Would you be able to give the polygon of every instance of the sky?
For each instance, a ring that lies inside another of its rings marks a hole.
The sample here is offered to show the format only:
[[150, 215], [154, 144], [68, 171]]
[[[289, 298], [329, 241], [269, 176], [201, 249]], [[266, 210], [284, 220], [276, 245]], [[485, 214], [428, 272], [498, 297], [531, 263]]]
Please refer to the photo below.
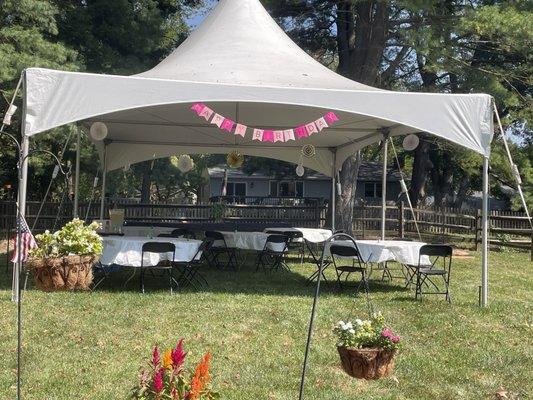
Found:
[[217, 1], [213, 0], [207, 0], [206, 2], [206, 6], [196, 12], [190, 17], [186, 19], [186, 22], [191, 29], [195, 29], [203, 20], [210, 10], [215, 6]]

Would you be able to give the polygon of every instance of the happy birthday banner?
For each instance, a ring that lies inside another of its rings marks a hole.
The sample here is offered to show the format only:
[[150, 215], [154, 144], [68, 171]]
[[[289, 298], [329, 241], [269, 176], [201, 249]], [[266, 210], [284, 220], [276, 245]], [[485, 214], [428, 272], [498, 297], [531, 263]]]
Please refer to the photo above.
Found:
[[249, 128], [252, 130], [252, 139], [263, 142], [287, 142], [291, 140], [301, 139], [322, 131], [324, 129], [329, 127], [339, 120], [338, 116], [334, 112], [330, 111], [315, 121], [307, 123], [292, 129], [280, 130], [251, 129], [247, 126], [236, 122], [217, 113], [202, 103], [195, 103], [191, 108], [196, 114], [222, 130], [244, 138]]

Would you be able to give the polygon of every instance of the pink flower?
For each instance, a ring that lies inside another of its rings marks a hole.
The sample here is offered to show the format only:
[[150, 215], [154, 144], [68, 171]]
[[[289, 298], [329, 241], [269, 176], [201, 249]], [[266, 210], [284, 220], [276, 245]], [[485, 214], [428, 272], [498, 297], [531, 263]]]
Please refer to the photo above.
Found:
[[382, 337], [389, 339], [391, 339], [394, 335], [391, 329], [389, 328], [384, 328], [381, 334]]
[[175, 349], [172, 350], [171, 356], [174, 368], [174, 370], [180, 370], [183, 365], [185, 358], [187, 354], [183, 350], [183, 339], [180, 339]]
[[163, 380], [164, 368], [160, 368], [154, 377], [153, 384], [153, 388], [154, 392], [158, 394], [162, 392], [163, 388]]
[[157, 367], [159, 365], [160, 361], [160, 356], [159, 351], [157, 346], [155, 346], [153, 350], [152, 357], [152, 363], [153, 367]]
[[396, 344], [400, 342], [400, 336], [392, 336], [390, 339], [392, 342]]

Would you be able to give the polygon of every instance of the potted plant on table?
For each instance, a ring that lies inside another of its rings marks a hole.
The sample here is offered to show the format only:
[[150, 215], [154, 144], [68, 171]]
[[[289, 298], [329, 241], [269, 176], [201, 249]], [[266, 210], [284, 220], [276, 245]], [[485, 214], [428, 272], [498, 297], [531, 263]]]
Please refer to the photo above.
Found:
[[381, 313], [371, 315], [373, 316], [368, 320], [362, 320], [358, 318], [353, 321], [339, 321], [333, 330], [338, 338], [337, 347], [338, 351], [344, 371], [352, 377], [364, 379], [378, 379], [390, 375], [394, 367], [394, 358], [400, 345], [400, 337], [394, 334], [392, 330], [385, 325], [385, 320]]
[[92, 269], [93, 265], [101, 254], [103, 249], [101, 237], [97, 233], [99, 226], [96, 222], [89, 225], [78, 219], [74, 219], [53, 234], [48, 231], [36, 236], [38, 247], [31, 252], [28, 267], [34, 271], [36, 287], [44, 291], [54, 291], [79, 289], [84, 290], [89, 289], [93, 279]]

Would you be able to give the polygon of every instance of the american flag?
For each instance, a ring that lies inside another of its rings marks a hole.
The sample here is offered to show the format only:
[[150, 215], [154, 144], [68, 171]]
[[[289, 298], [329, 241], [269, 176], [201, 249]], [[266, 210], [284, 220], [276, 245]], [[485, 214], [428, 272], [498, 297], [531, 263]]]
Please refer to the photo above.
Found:
[[[30, 250], [37, 248], [37, 244], [34, 237], [31, 232], [27, 224], [25, 219], [23, 217], [18, 220], [21, 230], [21, 244], [20, 249], [21, 253], [20, 257], [20, 261], [24, 262], [28, 260]], [[13, 241], [15, 244], [14, 251], [11, 258], [11, 262], [15, 263], [19, 261], [18, 256], [19, 246], [17, 240], [18, 236], [16, 233]]]

